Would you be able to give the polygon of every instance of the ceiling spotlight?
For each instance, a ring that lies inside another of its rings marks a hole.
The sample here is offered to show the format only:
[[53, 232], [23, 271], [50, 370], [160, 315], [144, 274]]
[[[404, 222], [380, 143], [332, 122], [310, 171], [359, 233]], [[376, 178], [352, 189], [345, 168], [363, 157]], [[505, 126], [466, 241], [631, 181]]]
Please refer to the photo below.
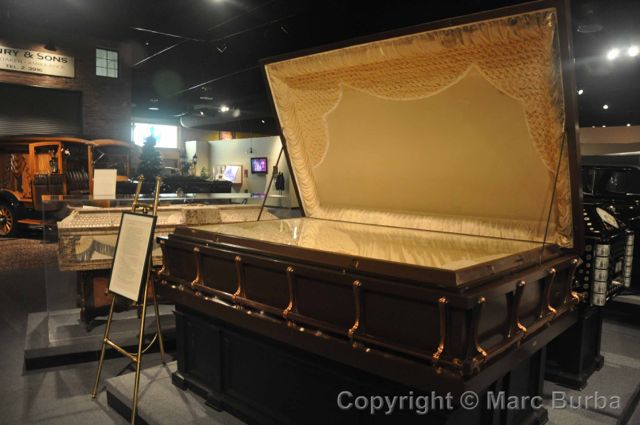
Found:
[[629, 123], [627, 123], [626, 126], [629, 127], [632, 125]]
[[221, 105], [219, 109], [220, 112], [225, 113], [229, 111], [230, 109], [229, 107], [225, 105]]
[[262, 124], [265, 124], [265, 120], [263, 118], [261, 121]]
[[204, 116], [204, 114], [205, 116], [204, 111], [200, 111], [199, 114], [200, 116]]
[[144, 45], [147, 46], [151, 45], [150, 44], [150, 42], [149, 41], [145, 41]]
[[633, 45], [629, 47], [627, 51], [628, 56], [633, 57], [637, 56], [640, 52], [640, 50], [638, 46], [637, 45]]
[[609, 107], [608, 104], [605, 104], [601, 107], [606, 110], [610, 108]]
[[602, 128], [606, 128], [606, 125], [602, 125]]
[[609, 60], [613, 60], [617, 58], [619, 56], [620, 52], [621, 51], [617, 48], [613, 48], [607, 52], [607, 59]]
[[593, 125], [592, 124], [592, 128], [595, 128], [597, 126]]
[[581, 95], [585, 92], [584, 91], [583, 89], [579, 89], [577, 93], [579, 94], [577, 95]]
[[152, 111], [159, 111], [159, 108], [157, 107], [149, 107], [148, 109]]

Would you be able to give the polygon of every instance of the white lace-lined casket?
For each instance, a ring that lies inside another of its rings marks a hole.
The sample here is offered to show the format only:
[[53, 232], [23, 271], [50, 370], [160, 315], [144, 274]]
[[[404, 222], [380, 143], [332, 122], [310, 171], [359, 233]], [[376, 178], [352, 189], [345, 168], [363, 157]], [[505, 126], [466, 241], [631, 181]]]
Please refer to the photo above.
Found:
[[[65, 218], [57, 224], [59, 238], [58, 259], [59, 268], [63, 271], [77, 271], [110, 269], [112, 262], [122, 212], [130, 210], [126, 208], [76, 208]], [[203, 225], [219, 223], [231, 223], [257, 220], [260, 206], [250, 205], [189, 205], [179, 206], [172, 205], [159, 207], [156, 231], [156, 236], [167, 235], [175, 230], [178, 225]], [[154, 264], [159, 265], [162, 261], [160, 249], [155, 245], [153, 253]], [[265, 209], [260, 220], [268, 220], [276, 218]]]

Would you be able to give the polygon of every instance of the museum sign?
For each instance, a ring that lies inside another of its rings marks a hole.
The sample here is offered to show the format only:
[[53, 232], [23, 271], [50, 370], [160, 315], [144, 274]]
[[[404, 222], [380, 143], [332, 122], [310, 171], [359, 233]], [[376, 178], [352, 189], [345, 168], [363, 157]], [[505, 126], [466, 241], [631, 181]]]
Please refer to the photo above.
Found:
[[13, 71], [33, 73], [62, 77], [75, 78], [75, 66], [73, 57], [60, 55], [48, 52], [44, 52], [8, 47], [0, 45], [0, 69]]

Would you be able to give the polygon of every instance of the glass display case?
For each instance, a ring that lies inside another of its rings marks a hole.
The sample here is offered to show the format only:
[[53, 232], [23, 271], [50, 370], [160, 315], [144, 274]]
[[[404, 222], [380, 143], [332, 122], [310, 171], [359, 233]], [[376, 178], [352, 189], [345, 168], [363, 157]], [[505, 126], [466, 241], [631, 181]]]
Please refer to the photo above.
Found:
[[[62, 361], [67, 362], [79, 357], [88, 356], [99, 348], [99, 341], [103, 332], [104, 317], [108, 314], [111, 296], [106, 293], [122, 213], [131, 209], [133, 196], [126, 195], [111, 199], [96, 199], [90, 196], [72, 196], [50, 195], [42, 197], [42, 250], [32, 254], [43, 256], [46, 310], [30, 314], [25, 354], [27, 369]], [[246, 193], [216, 194], [161, 195], [156, 231], [156, 235], [166, 235], [183, 225], [207, 225], [248, 221], [273, 219], [278, 217], [288, 217], [296, 213], [287, 208], [265, 209], [260, 213], [265, 194]], [[133, 323], [137, 323], [137, 312], [126, 303], [120, 303], [115, 307], [119, 314], [112, 331], [126, 339]], [[165, 329], [171, 331], [173, 320], [171, 306], [161, 306], [161, 314]], [[161, 253], [157, 246], [153, 253], [154, 266], [161, 265]]]

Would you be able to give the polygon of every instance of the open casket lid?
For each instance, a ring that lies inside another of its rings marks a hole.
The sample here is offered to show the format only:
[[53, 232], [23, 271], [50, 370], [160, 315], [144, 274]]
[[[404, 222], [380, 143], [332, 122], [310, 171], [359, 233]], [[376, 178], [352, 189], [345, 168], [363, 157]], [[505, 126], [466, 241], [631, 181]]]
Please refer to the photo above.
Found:
[[314, 218], [548, 243], [569, 248], [579, 248], [582, 242], [575, 122], [575, 101], [569, 42], [561, 2], [539, 2], [422, 26], [374, 40], [295, 57], [265, 61], [265, 72], [304, 215]]

